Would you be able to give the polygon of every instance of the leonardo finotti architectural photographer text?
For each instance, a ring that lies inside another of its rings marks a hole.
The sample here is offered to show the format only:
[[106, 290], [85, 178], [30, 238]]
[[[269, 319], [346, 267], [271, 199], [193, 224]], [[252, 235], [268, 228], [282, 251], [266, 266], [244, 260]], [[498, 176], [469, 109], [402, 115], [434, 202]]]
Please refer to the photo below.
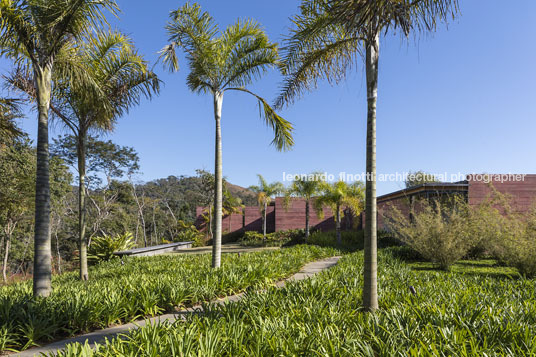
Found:
[[[448, 182], [457, 182], [467, 180], [487, 183], [494, 182], [521, 182], [525, 180], [526, 174], [517, 174], [513, 173], [501, 174], [481, 174], [473, 173], [469, 174], [457, 173], [450, 174], [446, 172], [442, 173], [426, 173], [396, 172], [394, 173], [383, 173], [377, 174], [375, 180], [381, 182], [431, 181]], [[320, 173], [300, 174], [283, 172], [283, 182], [290, 182], [295, 180], [310, 181], [329, 181], [327, 182], [340, 181], [351, 182], [373, 180], [371, 173], [364, 173], [366, 172], [351, 174], [353, 173], [342, 172], [335, 174], [326, 172]]]

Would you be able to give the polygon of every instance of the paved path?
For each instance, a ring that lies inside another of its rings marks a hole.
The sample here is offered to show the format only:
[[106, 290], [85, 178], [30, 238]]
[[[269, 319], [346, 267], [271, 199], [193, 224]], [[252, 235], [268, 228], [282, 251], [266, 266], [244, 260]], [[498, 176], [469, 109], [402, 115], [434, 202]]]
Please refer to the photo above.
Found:
[[[277, 250], [281, 248], [277, 247], [250, 247], [242, 246], [237, 243], [222, 244], [222, 253], [246, 253], [267, 250]], [[204, 246], [200, 247], [181, 249], [170, 253], [165, 254], [199, 254], [212, 253], [212, 246]]]
[[[92, 346], [99, 342], [103, 342], [114, 337], [119, 334], [124, 334], [150, 323], [165, 321], [173, 322], [178, 319], [184, 319], [187, 314], [202, 312], [202, 305], [197, 305], [175, 313], [163, 315], [127, 324], [96, 331], [83, 335], [59, 341], [40, 347], [30, 349], [11, 356], [27, 357], [38, 356], [64, 349], [69, 344], [78, 342], [83, 344], [86, 342]], [[297, 281], [306, 279], [316, 274], [337, 264], [340, 257], [337, 256], [305, 264], [300, 271], [289, 278], [275, 283], [278, 288], [284, 287], [287, 282]], [[241, 293], [212, 301], [211, 302], [217, 304], [222, 304], [239, 301], [245, 296]]]

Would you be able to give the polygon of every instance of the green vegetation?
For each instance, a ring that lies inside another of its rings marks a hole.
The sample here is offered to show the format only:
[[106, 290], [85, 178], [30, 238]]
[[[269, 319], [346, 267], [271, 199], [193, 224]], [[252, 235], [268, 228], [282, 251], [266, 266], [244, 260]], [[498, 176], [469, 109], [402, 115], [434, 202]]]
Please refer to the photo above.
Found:
[[437, 200], [428, 201], [420, 200], [415, 204], [417, 208], [411, 207], [411, 217], [405, 215], [395, 207], [390, 208], [391, 215], [388, 221], [391, 228], [398, 238], [418, 252], [425, 258], [436, 264], [443, 270], [448, 270], [450, 266], [468, 254], [471, 248], [476, 245], [475, 232], [479, 229], [472, 214], [473, 211], [466, 202], [455, 197], [452, 201], [444, 203]]
[[264, 235], [260, 233], [252, 231], [245, 232], [240, 240], [240, 244], [244, 246], [282, 246], [287, 245], [290, 243], [298, 244], [296, 243], [304, 243], [305, 233], [303, 229], [296, 229], [292, 230], [281, 231], [275, 232]]
[[536, 207], [525, 213], [518, 212], [512, 208], [511, 198], [494, 191], [493, 195], [477, 206], [471, 206], [464, 199], [457, 197], [415, 201], [410, 209], [410, 215], [405, 215], [395, 207], [390, 208], [390, 214], [385, 218], [394, 235], [415, 250], [424, 258], [430, 261], [443, 270], [447, 270], [455, 263], [465, 257], [492, 257], [509, 266], [516, 267], [520, 273], [530, 277], [536, 276], [536, 238]]
[[126, 233], [121, 235], [97, 237], [94, 238], [88, 252], [88, 260], [94, 263], [104, 261], [109, 261], [115, 257], [114, 252], [122, 251], [130, 249], [136, 246], [133, 237], [131, 233]]
[[38, 343], [130, 321], [145, 316], [153, 316], [221, 296], [237, 293], [249, 289], [261, 289], [297, 271], [307, 262], [334, 255], [336, 250], [305, 246], [298, 246], [281, 250], [238, 255], [228, 254], [223, 256], [224, 268], [216, 270], [210, 269], [210, 255], [174, 255], [125, 259], [123, 266], [117, 259], [91, 267], [90, 272], [95, 278], [88, 282], [79, 282], [75, 273], [62, 274], [53, 278], [54, 291], [48, 299], [31, 299], [31, 283], [27, 282], [0, 287], [0, 345], [4, 348], [25, 349]]
[[[186, 321], [147, 326], [97, 348], [95, 352], [81, 345], [72, 345], [60, 356], [163, 356], [168, 355], [201, 356], [275, 356], [317, 355], [358, 356], [524, 356], [536, 354], [536, 337], [533, 332], [536, 321], [536, 280], [508, 276], [509, 269], [494, 267], [498, 272], [505, 270], [506, 274], [489, 274], [470, 265], [481, 262], [466, 262], [450, 272], [414, 268], [396, 257], [401, 247], [379, 250], [379, 282], [383, 288], [380, 308], [374, 315], [361, 313], [363, 254], [359, 252], [344, 256], [337, 266], [311, 279], [291, 284], [282, 289], [271, 288], [264, 292], [252, 292], [241, 302], [222, 306], [210, 305], [206, 314], [189, 316]], [[415, 287], [416, 295], [410, 293], [409, 286]], [[487, 268], [488, 261], [482, 263]]]

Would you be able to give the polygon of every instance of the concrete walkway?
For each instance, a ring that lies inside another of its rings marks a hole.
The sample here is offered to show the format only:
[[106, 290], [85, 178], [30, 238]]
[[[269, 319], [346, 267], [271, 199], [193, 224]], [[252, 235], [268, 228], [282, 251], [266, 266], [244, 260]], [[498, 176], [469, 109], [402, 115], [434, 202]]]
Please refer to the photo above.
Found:
[[[277, 250], [281, 248], [277, 247], [252, 247], [242, 246], [237, 243], [222, 244], [222, 253], [246, 253], [259, 251], [270, 250]], [[212, 246], [204, 246], [200, 247], [181, 249], [170, 253], [165, 254], [199, 254], [212, 253]]]
[[[10, 356], [31, 357], [56, 352], [65, 348], [69, 344], [78, 342], [82, 344], [87, 343], [92, 347], [97, 343], [101, 343], [108, 339], [115, 337], [119, 334], [125, 334], [132, 330], [142, 327], [149, 323], [161, 322], [166, 321], [173, 322], [179, 319], [184, 319], [186, 315], [194, 313], [202, 313], [202, 305], [195, 305], [193, 307], [173, 313], [146, 319], [123, 325], [112, 327], [52, 343], [41, 347], [32, 348]], [[341, 257], [337, 256], [305, 264], [300, 271], [289, 278], [285, 280], [280, 281], [275, 284], [278, 288], [284, 287], [287, 282], [297, 281], [306, 279], [318, 273], [335, 265]], [[224, 304], [230, 302], [236, 302], [240, 300], [244, 297], [243, 293], [211, 301], [211, 303], [220, 304]]]

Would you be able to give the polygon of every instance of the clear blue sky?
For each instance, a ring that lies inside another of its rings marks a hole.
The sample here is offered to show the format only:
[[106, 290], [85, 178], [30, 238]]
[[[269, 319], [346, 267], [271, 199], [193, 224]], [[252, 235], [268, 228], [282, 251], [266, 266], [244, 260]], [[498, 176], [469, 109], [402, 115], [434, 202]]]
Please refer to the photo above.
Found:
[[[381, 51], [378, 115], [377, 173], [390, 173], [421, 169], [436, 173], [447, 172], [534, 173], [536, 166], [535, 136], [536, 132], [536, 1], [461, 0], [462, 16], [446, 29], [442, 27], [432, 36], [423, 37], [418, 41], [403, 42], [397, 35], [383, 39]], [[257, 183], [256, 174], [261, 172], [269, 181], [282, 179], [282, 173], [305, 173], [320, 170], [336, 174], [340, 172], [360, 173], [365, 170], [365, 125], [366, 105], [363, 67], [359, 65], [345, 82], [335, 87], [324, 84], [291, 107], [283, 111], [283, 115], [295, 125], [295, 149], [281, 154], [269, 145], [273, 135], [258, 118], [257, 104], [253, 99], [239, 93], [229, 93], [224, 97], [222, 124], [223, 128], [224, 174], [233, 183], [246, 186]], [[190, 93], [184, 82], [189, 69], [183, 60], [180, 73], [169, 74], [159, 64], [154, 68], [165, 83], [160, 96], [135, 108], [123, 118], [110, 138], [121, 145], [133, 146], [140, 155], [143, 181], [173, 175], [192, 175], [197, 167], [213, 171], [213, 111], [211, 98]], [[151, 64], [157, 60], [156, 52], [168, 42], [164, 28], [170, 11], [179, 8], [183, 1], [164, 1], [120, 0], [122, 15], [113, 25], [130, 35]], [[240, 18], [253, 18], [263, 24], [272, 41], [279, 41], [290, 25], [289, 19], [297, 10], [298, 0], [253, 1], [249, 0], [217, 1], [199, 1], [203, 9], [209, 11], [222, 28]], [[252, 88], [270, 100], [276, 96], [281, 78], [274, 70]], [[377, 187], [380, 194], [401, 188], [402, 183], [384, 182]], [[36, 133], [35, 114], [21, 123], [33, 138]], [[1, 60], [0, 72], [5, 73], [9, 68], [8, 62]], [[55, 126], [53, 135], [61, 133], [61, 126]]]

